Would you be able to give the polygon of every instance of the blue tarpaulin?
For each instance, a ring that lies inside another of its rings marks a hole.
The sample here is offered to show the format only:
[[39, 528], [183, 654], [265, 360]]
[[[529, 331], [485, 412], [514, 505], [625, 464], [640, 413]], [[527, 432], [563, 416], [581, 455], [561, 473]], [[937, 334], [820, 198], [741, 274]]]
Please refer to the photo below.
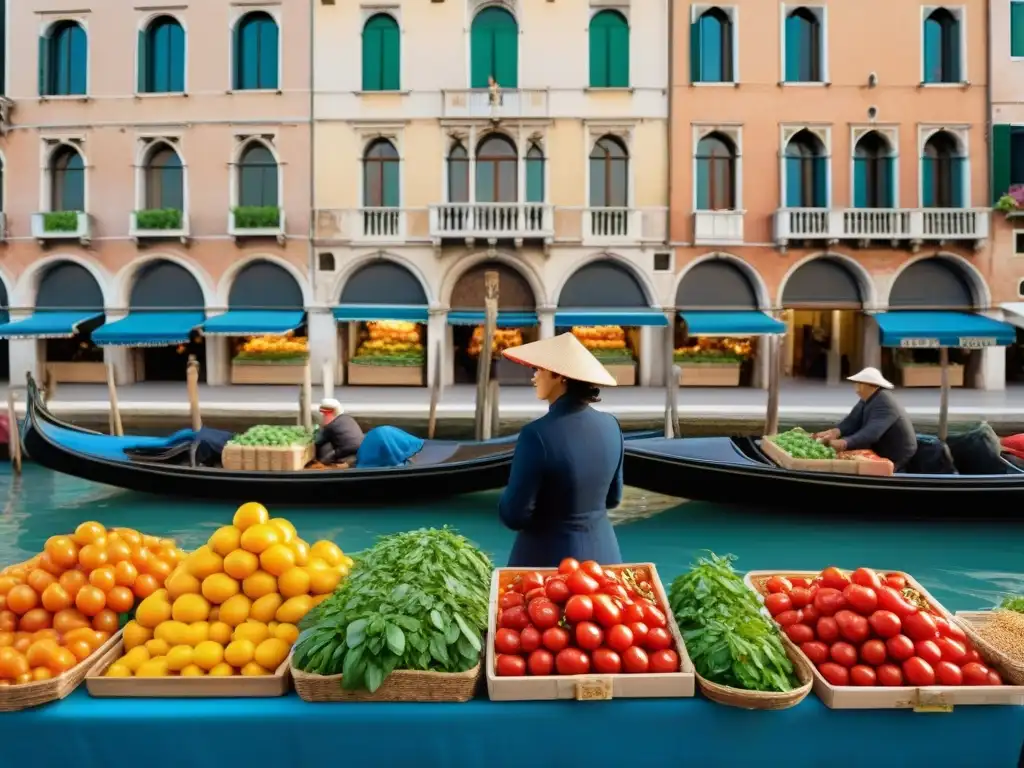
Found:
[[147, 346], [161, 346], [181, 344], [189, 341], [191, 331], [202, 324], [205, 319], [205, 312], [198, 310], [181, 310], [177, 311], [140, 311], [130, 312], [125, 318], [103, 326], [93, 333], [92, 340], [98, 345], [134, 347]]
[[663, 311], [645, 307], [637, 307], [629, 308], [570, 308], [557, 310], [555, 316], [555, 327], [584, 326], [644, 326], [663, 327], [668, 325], [668, 321]]
[[305, 312], [301, 310], [279, 310], [232, 310], [212, 318], [203, 325], [203, 332], [207, 335], [240, 335], [283, 334], [296, 329], [304, 323]]
[[53, 311], [41, 310], [26, 318], [0, 325], [0, 338], [69, 338], [74, 336], [79, 325], [102, 316], [104, 313], [91, 310], [65, 311]]
[[[498, 311], [497, 326], [506, 328], [513, 327], [528, 327], [538, 325], [537, 313], [530, 311]], [[476, 311], [457, 310], [448, 312], [448, 325], [483, 325], [485, 321], [485, 311]]]
[[688, 334], [692, 336], [746, 336], [785, 333], [786, 327], [784, 323], [762, 312], [754, 310], [722, 311], [693, 310], [679, 313], [686, 324]]
[[333, 308], [334, 319], [339, 322], [358, 322], [392, 320], [426, 323], [428, 319], [428, 307], [421, 305], [360, 304], [362, 305], [346, 305]]
[[981, 315], [948, 311], [894, 311], [874, 315], [880, 329], [882, 347], [932, 348], [980, 348], [990, 346], [1006, 346], [1015, 342], [1016, 331], [1013, 326]]

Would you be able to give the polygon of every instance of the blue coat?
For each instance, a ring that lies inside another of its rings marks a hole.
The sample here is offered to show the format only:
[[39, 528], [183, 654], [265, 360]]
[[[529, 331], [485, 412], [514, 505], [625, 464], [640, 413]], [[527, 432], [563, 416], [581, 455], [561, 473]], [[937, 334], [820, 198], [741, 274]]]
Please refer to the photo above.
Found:
[[616, 536], [606, 510], [621, 503], [623, 488], [623, 438], [617, 420], [609, 414], [598, 412], [588, 405], [562, 397], [552, 405], [546, 415], [526, 426], [518, 437], [509, 484], [499, 501], [499, 513], [504, 524], [518, 533], [508, 564], [514, 567], [556, 567], [563, 558], [592, 559], [602, 564], [620, 564], [621, 556]]

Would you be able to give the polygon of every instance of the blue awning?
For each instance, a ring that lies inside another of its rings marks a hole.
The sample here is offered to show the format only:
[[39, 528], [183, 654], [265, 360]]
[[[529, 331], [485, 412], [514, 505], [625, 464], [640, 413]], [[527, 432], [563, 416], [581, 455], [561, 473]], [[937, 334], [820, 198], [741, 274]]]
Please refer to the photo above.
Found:
[[103, 326], [93, 333], [92, 338], [97, 345], [134, 347], [151, 346], [165, 346], [185, 343], [189, 341], [191, 331], [204, 323], [205, 315], [204, 311], [188, 310], [178, 311], [139, 311], [131, 312], [124, 318]]
[[663, 327], [668, 325], [668, 321], [663, 312], [652, 308], [642, 307], [633, 308], [570, 308], [557, 310], [555, 316], [555, 327], [584, 326], [642, 326]]
[[205, 335], [280, 335], [294, 330], [303, 324], [305, 317], [304, 310], [230, 310], [225, 313], [207, 320], [202, 329]]
[[79, 325], [103, 316], [103, 313], [89, 310], [69, 311], [53, 311], [41, 310], [36, 312], [29, 317], [0, 325], [0, 338], [8, 339], [15, 338], [35, 338], [39, 339], [56, 338], [70, 338], [74, 336]]
[[881, 345], [887, 347], [926, 348], [948, 347], [953, 348], [978, 348], [990, 346], [1005, 346], [1014, 343], [1017, 333], [1013, 326], [981, 315], [947, 311], [893, 311], [874, 315], [881, 332]]
[[428, 321], [428, 307], [422, 305], [351, 304], [333, 308], [334, 319], [339, 322], [361, 322], [387, 320], [394, 320], [424, 323]]
[[[526, 311], [498, 311], [497, 326], [507, 328], [530, 327], [538, 324], [536, 312]], [[485, 311], [471, 311], [457, 310], [448, 312], [448, 325], [483, 325], [485, 321]]]
[[720, 311], [693, 310], [679, 313], [686, 324], [687, 332], [690, 336], [747, 336], [785, 333], [786, 327], [784, 323], [762, 312], [754, 310]]

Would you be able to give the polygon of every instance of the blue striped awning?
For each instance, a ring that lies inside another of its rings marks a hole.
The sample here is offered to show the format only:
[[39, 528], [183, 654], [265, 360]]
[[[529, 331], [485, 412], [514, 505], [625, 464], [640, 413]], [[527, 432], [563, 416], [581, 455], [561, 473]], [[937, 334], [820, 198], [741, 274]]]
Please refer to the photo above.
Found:
[[209, 319], [202, 327], [204, 334], [229, 336], [242, 335], [280, 335], [296, 329], [306, 320], [304, 310], [230, 310], [225, 313]]
[[680, 315], [686, 324], [687, 332], [690, 336], [747, 336], [786, 333], [786, 327], [784, 323], [762, 312], [754, 310], [720, 311], [700, 310], [680, 312]]
[[668, 321], [663, 311], [647, 307], [638, 307], [624, 308], [570, 308], [557, 310], [555, 314], [555, 327], [584, 326], [640, 326], [663, 327], [668, 325]]
[[[507, 328], [530, 327], [538, 324], [536, 312], [528, 311], [498, 311], [497, 326]], [[457, 310], [448, 312], [448, 325], [483, 325], [485, 321], [485, 311], [476, 311]]]
[[427, 323], [429, 314], [427, 306], [419, 305], [357, 304], [351, 304], [336, 307], [332, 310], [336, 322], [362, 322], [388, 320], [406, 321], [420, 323]]
[[30, 338], [43, 339], [70, 338], [74, 336], [79, 325], [103, 316], [103, 313], [90, 310], [68, 311], [55, 311], [39, 310], [29, 317], [0, 325], [0, 337], [5, 339]]
[[892, 311], [874, 315], [879, 326], [882, 346], [912, 348], [979, 348], [991, 346], [1005, 346], [1015, 343], [1016, 329], [1012, 325], [975, 314], [947, 311]]
[[103, 326], [93, 333], [92, 338], [96, 345], [133, 347], [152, 346], [166, 346], [187, 343], [193, 330], [205, 322], [205, 312], [196, 310], [182, 310], [178, 311], [132, 311], [124, 318]]

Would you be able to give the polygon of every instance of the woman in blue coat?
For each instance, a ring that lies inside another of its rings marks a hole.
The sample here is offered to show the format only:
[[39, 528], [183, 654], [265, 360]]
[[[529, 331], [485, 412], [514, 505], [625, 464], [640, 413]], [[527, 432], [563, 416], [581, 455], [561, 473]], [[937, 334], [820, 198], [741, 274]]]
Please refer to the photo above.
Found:
[[535, 369], [533, 382], [538, 398], [549, 402], [549, 413], [523, 428], [517, 442], [509, 483], [499, 502], [499, 515], [506, 526], [518, 533], [508, 564], [514, 567], [556, 567], [565, 556], [612, 565], [622, 561], [619, 547], [607, 510], [620, 504], [623, 490], [623, 438], [617, 419], [590, 406], [599, 400], [599, 385], [616, 386], [614, 378], [571, 332], [556, 337], [505, 350], [505, 357]]

